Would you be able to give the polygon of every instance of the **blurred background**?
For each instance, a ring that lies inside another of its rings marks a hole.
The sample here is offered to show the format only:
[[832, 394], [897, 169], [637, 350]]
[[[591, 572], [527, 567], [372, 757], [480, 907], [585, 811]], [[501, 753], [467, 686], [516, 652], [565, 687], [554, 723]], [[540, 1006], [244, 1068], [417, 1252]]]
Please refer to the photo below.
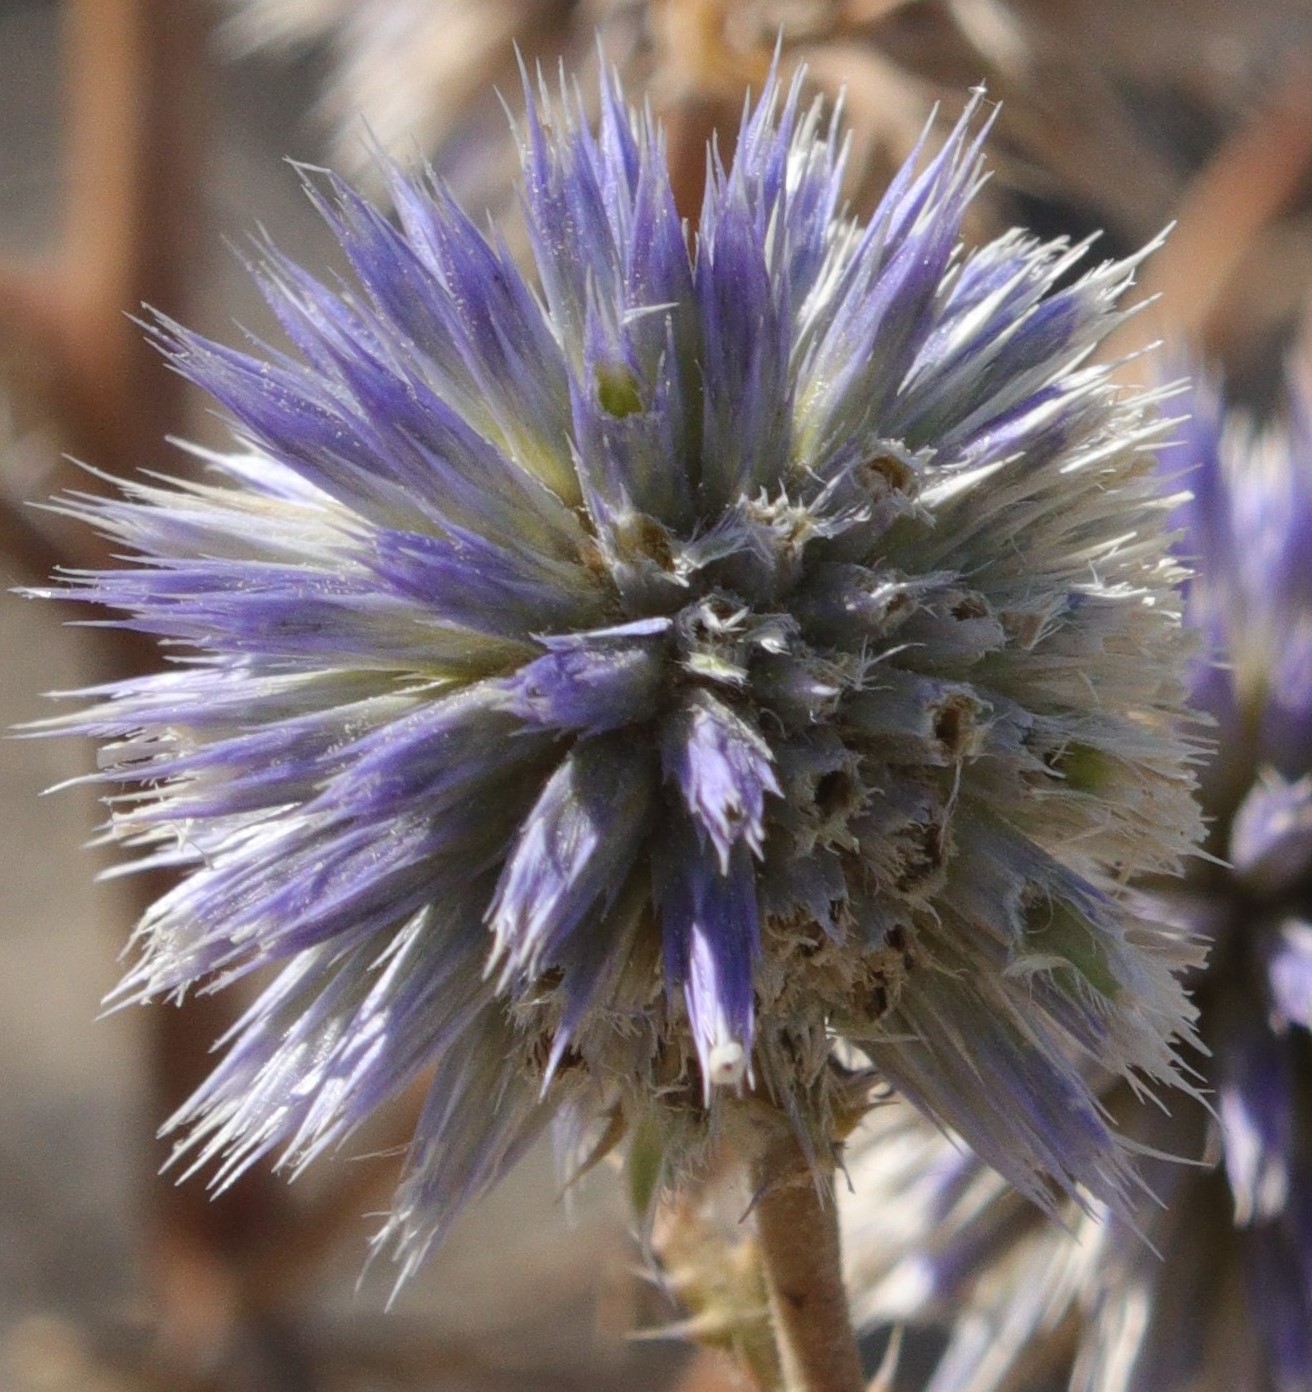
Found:
[[[981, 80], [1003, 105], [972, 238], [1021, 223], [1046, 236], [1103, 234], [1095, 255], [1124, 255], [1176, 222], [1171, 239], [1140, 277], [1154, 304], [1121, 332], [1130, 375], [1151, 373], [1134, 355], [1158, 337], [1223, 369], [1235, 397], [1260, 412], [1272, 405], [1285, 356], [1308, 335], [1312, 278], [1312, 0], [525, 0], [0, 0], [0, 628], [0, 714], [7, 725], [50, 713], [42, 696], [147, 667], [149, 651], [8, 591], [64, 567], [97, 564], [96, 541], [24, 502], [106, 484], [67, 463], [70, 455], [111, 476], [188, 467], [165, 436], [222, 444], [223, 426], [161, 365], [129, 318], [149, 303], [222, 340], [278, 335], [241, 265], [242, 240], [261, 225], [298, 260], [323, 266], [333, 255], [286, 159], [335, 166], [369, 186], [373, 147], [436, 165], [470, 208], [513, 221], [514, 146], [504, 107], [520, 104], [514, 47], [553, 74], [562, 56], [586, 90], [602, 54], [667, 120], [676, 196], [695, 217], [708, 136], [731, 139], [745, 88], [759, 85], [779, 35], [786, 69], [804, 61], [816, 92], [845, 99], [854, 140], [849, 197], [867, 211], [938, 103], [953, 118]], [[75, 742], [17, 739], [0, 744], [0, 1388], [265, 1392], [411, 1388], [709, 1388], [732, 1385], [718, 1363], [694, 1360], [674, 1341], [628, 1337], [678, 1319], [675, 1303], [641, 1275], [608, 1174], [596, 1175], [565, 1203], [545, 1152], [465, 1220], [422, 1278], [385, 1313], [391, 1273], [372, 1270], [356, 1289], [376, 1211], [386, 1203], [411, 1115], [403, 1104], [342, 1157], [294, 1186], [257, 1174], [213, 1205], [202, 1187], [157, 1180], [156, 1126], [205, 1075], [209, 1046], [238, 1005], [228, 999], [96, 1018], [130, 925], [153, 886], [127, 880], [92, 883], [105, 855], [84, 848], [100, 819], [93, 789], [43, 790], [94, 768], [94, 751]]]

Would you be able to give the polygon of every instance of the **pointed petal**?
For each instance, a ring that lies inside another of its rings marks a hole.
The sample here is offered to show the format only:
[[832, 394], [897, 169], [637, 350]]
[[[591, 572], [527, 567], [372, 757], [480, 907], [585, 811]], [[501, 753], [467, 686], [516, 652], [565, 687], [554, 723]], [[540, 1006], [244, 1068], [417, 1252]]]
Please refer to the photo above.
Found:
[[559, 946], [575, 931], [586, 931], [585, 918], [605, 912], [620, 889], [642, 846], [652, 800], [653, 772], [643, 751], [621, 736], [602, 737], [578, 742], [548, 783], [524, 822], [515, 845], [507, 859], [487, 916], [495, 944], [491, 964], [500, 968], [502, 984], [530, 982], [552, 964]]
[[769, 746], [754, 727], [705, 690], [694, 691], [682, 708], [662, 724], [661, 755], [664, 777], [677, 787], [701, 835], [712, 843], [723, 874], [727, 874], [731, 852], [740, 842], [758, 856], [764, 845], [764, 811], [766, 794], [780, 794]]
[[654, 866], [654, 893], [661, 915], [667, 982], [672, 987], [681, 985], [702, 1071], [705, 1098], [709, 1101], [713, 1085], [736, 1085], [750, 1071], [755, 1022], [754, 967], [760, 948], [760, 922], [751, 857], [743, 846], [736, 847], [722, 872], [698, 848], [692, 827], [681, 818], [669, 825], [658, 843]]
[[527, 723], [545, 728], [596, 735], [653, 718], [668, 666], [670, 620], [640, 620], [620, 627], [542, 639], [550, 650], [502, 682], [508, 708]]

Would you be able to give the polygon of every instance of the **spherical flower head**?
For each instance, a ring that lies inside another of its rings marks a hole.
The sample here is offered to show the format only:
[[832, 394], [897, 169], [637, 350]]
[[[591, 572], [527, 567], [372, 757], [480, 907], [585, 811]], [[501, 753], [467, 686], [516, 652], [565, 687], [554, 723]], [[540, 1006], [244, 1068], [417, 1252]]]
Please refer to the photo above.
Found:
[[1137, 915], [1120, 890], [1129, 874], [1172, 871], [1198, 834], [1187, 745], [1176, 731], [1187, 656], [1151, 456], [1156, 418], [1088, 362], [1133, 275], [1131, 262], [1073, 272], [1082, 251], [1013, 234], [967, 254], [960, 221], [982, 177], [978, 97], [932, 159], [917, 155], [864, 226], [842, 212], [840, 132], [773, 78], [746, 117], [729, 167], [712, 151], [700, 224], [688, 230], [675, 209], [659, 130], [605, 82], [596, 134], [571, 94], [531, 102], [521, 148], [537, 289], [436, 183], [390, 174], [395, 224], [333, 179], [310, 189], [352, 266], [356, 289], [330, 288], [266, 247], [260, 279], [296, 352], [237, 352], [166, 323], [158, 331], [176, 367], [223, 403], [243, 444], [201, 484], [130, 483], [122, 500], [72, 503], [140, 563], [70, 581], [73, 591], [170, 645], [170, 671], [114, 685], [72, 726], [110, 738], [103, 777], [130, 785], [114, 804], [114, 835], [184, 875], [144, 917], [124, 999], [150, 999], [276, 967], [208, 1082], [176, 1118], [183, 1149], [227, 1178], [275, 1147], [295, 1167], [346, 1137], [375, 1106], [430, 1068], [434, 1079], [384, 1241], [411, 1267], [467, 1199], [495, 1181], [553, 1117], [580, 1148], [640, 1127], [674, 1184], [734, 1108], [774, 1108], [817, 1154], [829, 1151], [878, 1076], [965, 1137], [1035, 1200], [1072, 1190], [1119, 1208], [1130, 1166], [1083, 1076], [1082, 1058], [1148, 1082], [1172, 1082], [1191, 1011], [1173, 977], [1179, 937]]
[[1198, 567], [1188, 581], [1186, 612], [1206, 642], [1195, 664], [1194, 689], [1215, 745], [1200, 791], [1209, 818], [1208, 859], [1196, 859], [1184, 881], [1144, 883], [1141, 909], [1209, 947], [1208, 966], [1191, 981], [1207, 1056], [1196, 1061], [1213, 1108], [1134, 1106], [1124, 1086], [1107, 1086], [1103, 1101], [1147, 1159], [1142, 1173], [1161, 1203], [1101, 1224], [1068, 1209], [1066, 1227], [1035, 1224], [977, 1157], [924, 1126], [905, 1108], [883, 1108], [854, 1147], [848, 1239], [860, 1315], [868, 1320], [941, 1319], [954, 1326], [948, 1350], [928, 1385], [932, 1392], [1004, 1392], [1027, 1386], [1034, 1366], [1049, 1367], [1076, 1392], [1230, 1392], [1234, 1387], [1292, 1392], [1312, 1386], [1312, 756], [1312, 696], [1297, 667], [1306, 660], [1312, 612], [1304, 539], [1312, 533], [1312, 416], [1307, 384], [1295, 378], [1285, 423], [1263, 431], [1222, 408], [1218, 391], [1200, 383], [1179, 405], [1186, 418], [1177, 444], [1160, 452], [1164, 480], [1189, 484], [1193, 496], [1177, 509], [1175, 547]]
[[1206, 640], [1196, 662], [1193, 701], [1218, 720], [1223, 756], [1208, 779], [1230, 772], [1249, 778], [1255, 765], [1268, 764], [1295, 779], [1312, 766], [1312, 572], [1305, 560], [1312, 551], [1312, 400], [1296, 373], [1292, 373], [1284, 423], [1262, 432], [1242, 417], [1225, 415], [1217, 388], [1201, 383], [1191, 394], [1179, 441], [1161, 454], [1163, 466], [1186, 483], [1191, 494], [1172, 517], [1180, 532], [1174, 547], [1196, 571], [1187, 583], [1187, 619]]

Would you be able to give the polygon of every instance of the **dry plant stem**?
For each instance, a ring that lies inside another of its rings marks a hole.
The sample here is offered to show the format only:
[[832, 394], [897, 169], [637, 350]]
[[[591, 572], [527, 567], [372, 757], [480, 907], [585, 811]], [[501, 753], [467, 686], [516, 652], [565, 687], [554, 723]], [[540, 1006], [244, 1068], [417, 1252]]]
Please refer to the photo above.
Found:
[[[65, 80], [69, 108], [61, 319], [62, 408], [75, 451], [107, 472], [122, 476], [163, 463], [166, 436], [186, 432], [186, 389], [127, 317], [147, 306], [182, 316], [195, 278], [206, 109], [207, 10], [195, 0], [69, 0], [64, 10]], [[178, 1391], [223, 1386], [233, 1350], [245, 1344], [245, 1387], [272, 1392], [295, 1384], [259, 1339], [263, 1294], [244, 1278], [244, 1263], [276, 1227], [283, 1202], [280, 1186], [264, 1174], [247, 1177], [216, 1200], [197, 1182], [178, 1187], [170, 1175], [156, 1181], [150, 1193], [151, 1259], [159, 1318], [159, 1352]], [[233, 1002], [202, 996], [180, 1010], [162, 1006], [153, 1012], [148, 1045], [154, 1104], [163, 1119], [191, 1094], [213, 1065], [209, 1044], [233, 1022]], [[149, 659], [128, 635], [115, 652], [114, 667], [142, 668]], [[169, 885], [155, 876], [139, 876], [132, 886], [140, 910]]]
[[[1108, 354], [1130, 354], [1160, 336], [1177, 343], [1197, 340], [1214, 351], [1222, 347], [1227, 327], [1219, 313], [1226, 293], [1260, 235], [1291, 203], [1312, 169], [1312, 55], [1294, 62], [1288, 74], [1245, 126], [1231, 136], [1189, 188], [1180, 209], [1177, 226], [1164, 247], [1146, 266], [1139, 285], [1143, 298], [1158, 297], [1150, 312], [1134, 316], [1108, 344]], [[1131, 379], [1143, 368], [1131, 363], [1122, 375]]]
[[[0, 344], [6, 370], [16, 361], [46, 363], [57, 356], [57, 316], [54, 293], [49, 278], [8, 259], [0, 258]], [[55, 567], [70, 561], [42, 524], [41, 514], [26, 503], [9, 479], [0, 479], [0, 582], [40, 585], [46, 583]]]
[[348, 1234], [360, 1234], [363, 1216], [385, 1208], [399, 1181], [403, 1156], [417, 1126], [426, 1095], [426, 1085], [420, 1081], [392, 1106], [386, 1117], [386, 1129], [374, 1152], [343, 1165], [327, 1176], [324, 1188], [310, 1201], [295, 1210], [285, 1204], [277, 1227], [266, 1233], [263, 1242], [246, 1256], [246, 1281], [274, 1303], [288, 1301], [313, 1273], [328, 1261]]
[[[1290, 204], [1312, 168], [1312, 58], [1299, 61], [1249, 124], [1229, 140], [1192, 187], [1181, 210], [1179, 225], [1166, 254], [1155, 263], [1168, 311], [1184, 331], [1212, 338], [1220, 328], [1214, 321], [1217, 304], [1258, 234]], [[1199, 268], [1207, 272], [1200, 286]]]
[[[62, 300], [54, 277], [43, 269], [0, 256], [0, 354], [7, 376], [13, 368], [16, 381], [6, 384], [10, 401], [16, 402], [30, 385], [24, 374], [33, 369], [62, 377], [63, 335]], [[86, 555], [67, 552], [41, 512], [28, 505], [23, 486], [11, 479], [0, 479], [0, 579], [7, 583], [46, 584], [57, 565], [78, 564]]]
[[863, 1392], [864, 1384], [860, 1358], [842, 1278], [837, 1210], [827, 1176], [815, 1173], [791, 1136], [773, 1145], [756, 1175], [763, 1192], [754, 1209], [783, 1374], [782, 1392]]
[[58, 565], [66, 563], [67, 558], [33, 519], [35, 514], [20, 503], [7, 497], [0, 497], [0, 583], [44, 584]]
[[186, 385], [168, 370], [129, 317], [147, 305], [174, 314], [182, 312], [195, 276], [206, 111], [205, 48], [208, 36], [204, 7], [193, 0], [69, 0], [65, 13], [66, 84], [69, 104], [63, 279], [67, 362], [76, 379], [76, 423], [100, 465], [120, 474], [161, 461], [165, 452], [164, 435], [183, 425]]

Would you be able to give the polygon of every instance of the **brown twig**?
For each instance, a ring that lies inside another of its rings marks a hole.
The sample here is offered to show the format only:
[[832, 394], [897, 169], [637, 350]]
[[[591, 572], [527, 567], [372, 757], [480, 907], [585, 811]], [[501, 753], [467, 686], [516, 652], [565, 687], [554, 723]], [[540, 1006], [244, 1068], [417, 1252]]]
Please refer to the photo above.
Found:
[[65, 358], [76, 384], [73, 405], [78, 424], [94, 444], [97, 460], [116, 473], [141, 466], [157, 456], [167, 432], [176, 430], [185, 416], [185, 384], [168, 372], [127, 316], [147, 305], [176, 313], [184, 304], [194, 277], [205, 121], [205, 16], [194, 0], [68, 0], [65, 38], [70, 127], [63, 271]]
[[[47, 269], [0, 257], [0, 341], [5, 345], [4, 364], [22, 381], [24, 394], [30, 385], [38, 397], [48, 395], [49, 378], [62, 378], [63, 343], [63, 300], [56, 287], [56, 279]], [[80, 563], [83, 557], [66, 550], [38, 513], [26, 506], [16, 482], [6, 478], [0, 481], [0, 548], [6, 580], [35, 584], [46, 582], [56, 566]], [[21, 392], [14, 388], [10, 394], [16, 404]], [[33, 378], [44, 379], [37, 386]]]
[[1164, 248], [1147, 265], [1138, 286], [1143, 297], [1158, 297], [1150, 309], [1131, 320], [1108, 347], [1115, 357], [1127, 354], [1162, 336], [1176, 343], [1199, 342], [1205, 349], [1218, 350], [1227, 334], [1219, 312], [1237, 273], [1266, 229], [1288, 206], [1312, 169], [1312, 59], [1305, 57], [1292, 65], [1287, 75], [1253, 117], [1222, 146], [1185, 194], [1174, 229]]
[[[166, 367], [127, 316], [145, 305], [182, 315], [194, 279], [206, 116], [207, 14], [192, 0], [68, 0], [65, 11], [65, 80], [69, 100], [66, 202], [57, 326], [57, 401], [75, 449], [107, 473], [124, 476], [157, 460], [167, 437], [186, 428], [187, 386]], [[248, 1176], [214, 1201], [202, 1185], [159, 1180], [151, 1192], [152, 1261], [159, 1320], [161, 1356], [174, 1372], [174, 1386], [217, 1387], [234, 1356], [250, 1367], [252, 1337], [266, 1314], [261, 1294], [242, 1279], [243, 1255], [260, 1247], [280, 1224], [280, 1187], [266, 1174]], [[208, 1045], [232, 1023], [232, 1003], [205, 996], [180, 1009], [157, 1009], [148, 1043], [156, 1114], [169, 1115], [191, 1094], [213, 1065]], [[249, 1385], [265, 1390], [291, 1385], [257, 1354]], [[144, 875], [133, 883], [141, 907], [162, 892], [162, 883]], [[142, 666], [142, 649], [125, 641], [115, 650], [122, 665]]]
[[5, 583], [43, 584], [56, 568], [66, 563], [66, 555], [34, 520], [32, 510], [9, 498], [0, 496], [0, 579]]
[[385, 1118], [386, 1137], [373, 1152], [341, 1165], [313, 1200], [295, 1211], [285, 1206], [278, 1229], [268, 1233], [263, 1244], [246, 1255], [246, 1280], [273, 1300], [285, 1299], [332, 1255], [348, 1231], [360, 1229], [361, 1216], [385, 1205], [398, 1183], [403, 1155], [416, 1127], [426, 1094], [426, 1084], [420, 1083], [391, 1107]]

